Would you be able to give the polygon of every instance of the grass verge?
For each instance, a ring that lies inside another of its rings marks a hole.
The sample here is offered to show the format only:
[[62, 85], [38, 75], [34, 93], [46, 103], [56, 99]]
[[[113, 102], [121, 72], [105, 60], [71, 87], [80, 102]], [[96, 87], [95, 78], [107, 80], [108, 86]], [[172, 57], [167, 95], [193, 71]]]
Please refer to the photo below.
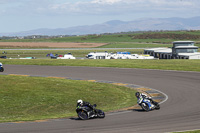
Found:
[[75, 107], [76, 109], [76, 100], [80, 99], [88, 101], [92, 104], [96, 103], [98, 106], [96, 107], [106, 111], [119, 109], [125, 107], [129, 107], [136, 104], [136, 100], [134, 96], [135, 91], [132, 89], [126, 87], [113, 85], [112, 84], [98, 83], [86, 81], [79, 81], [73, 80], [52, 78], [34, 77], [15, 76], [7, 75], [0, 75], [0, 122], [30, 121], [34, 120], [43, 119], [61, 118], [65, 117], [76, 116]]
[[179, 59], [163, 60], [87, 60], [89, 59], [81, 60], [65, 60], [45, 59], [41, 59], [29, 60], [9, 59], [1, 59], [0, 62], [4, 63], [2, 64], [7, 64], [26, 65], [45, 65], [64, 66], [79, 66], [98, 67], [107, 67], [126, 68], [131, 68], [150, 69], [170, 70], [187, 71], [196, 71], [200, 72], [200, 60], [183, 60]]
[[117, 50], [113, 49], [109, 50], [110, 49], [104, 50], [106, 49], [102, 50], [73, 50], [74, 49], [70, 50], [54, 50], [48, 49], [50, 50], [7, 50], [6, 53], [8, 54], [1, 54], [6, 50], [0, 50], [0, 56], [7, 56], [7, 58], [11, 58], [28, 57], [45, 58], [47, 58], [46, 55], [51, 53], [55, 55], [55, 54], [62, 55], [66, 54], [71, 53], [74, 55], [72, 56], [79, 57], [85, 57], [88, 53], [93, 52], [103, 52], [108, 51], [106, 52], [111, 52], [115, 53], [120, 51], [121, 52], [129, 52], [139, 54], [141, 54], [145, 51], [142, 49], [115, 49]]
[[195, 130], [197, 131], [192, 131], [180, 132], [172, 132], [175, 133], [200, 133], [200, 130]]

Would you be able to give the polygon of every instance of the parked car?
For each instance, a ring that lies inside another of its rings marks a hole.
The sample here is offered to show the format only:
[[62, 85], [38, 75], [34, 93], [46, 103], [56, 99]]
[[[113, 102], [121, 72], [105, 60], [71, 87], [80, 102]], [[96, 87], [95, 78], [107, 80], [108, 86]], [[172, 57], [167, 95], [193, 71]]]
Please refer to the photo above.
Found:
[[0, 56], [0, 58], [6, 59], [8, 57], [6, 56]]

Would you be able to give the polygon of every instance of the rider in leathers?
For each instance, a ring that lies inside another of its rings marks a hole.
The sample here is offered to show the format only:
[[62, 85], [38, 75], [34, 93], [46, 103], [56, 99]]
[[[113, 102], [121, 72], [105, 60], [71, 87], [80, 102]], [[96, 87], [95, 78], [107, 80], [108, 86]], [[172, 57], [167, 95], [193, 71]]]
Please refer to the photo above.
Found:
[[3, 72], [4, 68], [3, 70], [3, 65], [0, 61], [0, 72]]
[[150, 100], [153, 104], [158, 104], [156, 102], [152, 100], [152, 98], [147, 96], [146, 94], [137, 92], [135, 94], [136, 98], [137, 96], [138, 101], [137, 101], [139, 105], [140, 105], [142, 101], [138, 100], [141, 98]]
[[92, 111], [93, 109], [95, 113], [94, 116], [97, 112], [94, 106], [92, 105], [88, 102], [86, 102], [80, 99], [80, 100], [77, 101], [77, 107], [80, 106], [86, 106], [90, 108]]
[[77, 103], [77, 107], [80, 106], [87, 106], [92, 109], [94, 109], [93, 105], [92, 105], [88, 102], [86, 102], [82, 100], [78, 100]]

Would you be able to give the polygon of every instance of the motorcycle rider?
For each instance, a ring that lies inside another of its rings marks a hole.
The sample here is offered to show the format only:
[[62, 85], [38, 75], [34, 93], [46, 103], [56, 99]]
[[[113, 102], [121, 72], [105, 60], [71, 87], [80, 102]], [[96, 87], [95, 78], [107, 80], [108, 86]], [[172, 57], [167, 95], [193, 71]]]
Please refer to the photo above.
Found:
[[77, 107], [80, 106], [88, 106], [92, 111], [93, 109], [96, 114], [96, 110], [95, 107], [88, 102], [82, 101], [84, 100], [79, 99], [77, 102]]
[[[154, 104], [156, 105], [158, 103], [154, 101], [153, 100], [152, 98], [147, 96], [146, 94], [138, 92], [136, 92], [135, 95], [136, 96], [138, 100], [138, 104], [140, 105], [142, 103], [139, 103], [139, 99], [141, 98], [145, 99], [144, 98], [149, 100]], [[141, 100], [141, 102], [142, 102], [142, 101]]]
[[0, 72], [3, 72], [4, 70], [3, 65], [0, 61]]

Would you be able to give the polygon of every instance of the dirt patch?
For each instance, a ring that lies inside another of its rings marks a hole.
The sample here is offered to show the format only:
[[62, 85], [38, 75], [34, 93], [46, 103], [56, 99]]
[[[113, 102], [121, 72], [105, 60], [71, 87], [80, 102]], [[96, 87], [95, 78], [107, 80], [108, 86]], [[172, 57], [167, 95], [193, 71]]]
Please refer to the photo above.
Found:
[[102, 46], [108, 44], [106, 43], [77, 43], [69, 42], [61, 43], [45, 42], [0, 42], [0, 47], [8, 47], [6, 48], [10, 47], [15, 48], [13, 47], [28, 48], [89, 48]]

